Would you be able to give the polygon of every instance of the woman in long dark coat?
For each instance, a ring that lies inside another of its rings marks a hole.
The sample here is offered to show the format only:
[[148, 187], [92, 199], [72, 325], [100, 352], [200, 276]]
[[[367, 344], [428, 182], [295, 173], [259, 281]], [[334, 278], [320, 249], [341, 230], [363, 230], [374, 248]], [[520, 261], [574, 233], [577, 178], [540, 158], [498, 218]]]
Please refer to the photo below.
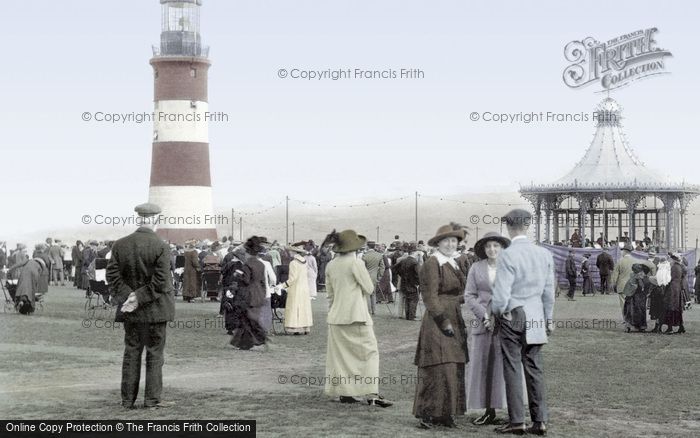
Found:
[[185, 261], [183, 276], [182, 295], [185, 302], [190, 302], [195, 298], [200, 297], [201, 293], [200, 281], [201, 275], [201, 269], [197, 252], [194, 247], [194, 241], [186, 241], [186, 249], [184, 253]]
[[236, 315], [234, 305], [239, 289], [239, 281], [240, 275], [243, 271], [244, 264], [247, 258], [246, 253], [243, 249], [239, 247], [227, 255], [222, 271], [223, 285], [224, 292], [220, 308], [220, 312], [224, 317], [225, 327], [227, 334], [232, 335], [233, 331], [236, 327]]
[[595, 290], [591, 276], [589, 259], [591, 255], [590, 253], [584, 254], [584, 259], [581, 266], [581, 275], [583, 279], [582, 290], [582, 295], [595, 295]]
[[417, 381], [413, 411], [413, 415], [420, 419], [419, 428], [430, 429], [437, 425], [456, 427], [454, 416], [463, 415], [466, 410], [465, 375], [465, 365], [468, 361], [466, 329], [461, 310], [466, 282], [466, 273], [461, 270], [455, 259], [457, 245], [465, 236], [463, 228], [455, 223], [440, 227], [435, 237], [429, 240], [429, 245], [437, 247], [438, 251], [423, 264], [420, 273], [420, 291], [427, 310], [422, 320], [414, 364], [418, 366]]
[[386, 254], [382, 249], [382, 254], [384, 267], [384, 271], [379, 281], [378, 281], [376, 290], [377, 294], [377, 298], [378, 302], [380, 301], [390, 303], [394, 303], [393, 294], [391, 288], [391, 266], [389, 256], [388, 258]]
[[98, 245], [95, 240], [91, 240], [88, 245], [83, 251], [82, 256], [82, 260], [81, 279], [82, 289], [87, 291], [90, 289], [90, 285], [89, 281], [92, 279], [94, 280], [94, 266], [93, 262], [97, 257], [97, 249]]
[[42, 243], [36, 245], [32, 258], [36, 259], [39, 258], [44, 262], [45, 269], [41, 270], [41, 274], [39, 278], [37, 293], [44, 294], [48, 292], [49, 283], [50, 275], [50, 270], [51, 262], [48, 255], [48, 246]]
[[682, 290], [683, 286], [683, 268], [681, 260], [678, 254], [670, 254], [673, 261], [671, 268], [671, 281], [667, 286], [665, 292], [665, 314], [663, 322], [668, 328], [663, 332], [667, 334], [672, 334], [674, 325], [680, 328], [674, 333], [685, 333], [683, 322], [683, 317], [684, 303]]
[[37, 293], [38, 294], [44, 293], [39, 290], [42, 276], [47, 269], [45, 261], [40, 257], [36, 257], [28, 260], [20, 264], [16, 264], [10, 268], [9, 272], [17, 272], [16, 278], [18, 278], [17, 287], [15, 293], [15, 306], [20, 313], [25, 314], [30, 314], [34, 312]]
[[666, 287], [670, 282], [671, 278], [671, 265], [663, 255], [657, 259], [659, 260], [655, 276], [649, 278], [648, 290], [649, 304], [649, 318], [655, 321], [655, 325], [651, 332], [654, 333], [661, 333], [661, 328], [665, 314], [664, 292]]
[[82, 289], [82, 265], [83, 261], [82, 254], [84, 247], [83, 243], [79, 240], [77, 240], [75, 245], [72, 249], [72, 259], [75, 272], [74, 273], [73, 283], [75, 288]]
[[247, 240], [244, 246], [246, 251], [249, 255], [238, 278], [240, 286], [233, 300], [233, 318], [235, 326], [230, 344], [242, 350], [248, 350], [255, 346], [264, 345], [266, 341], [266, 330], [260, 323], [263, 306], [269, 305], [266, 300], [266, 291], [267, 293], [265, 266], [257, 256], [265, 249], [261, 244], [267, 240], [257, 236], [253, 236]]
[[634, 264], [632, 267], [632, 275], [625, 286], [623, 291], [625, 296], [625, 300], [623, 308], [624, 319], [627, 326], [628, 333], [634, 328], [640, 332], [645, 331], [647, 326], [646, 319], [646, 308], [647, 298], [646, 294], [648, 281], [646, 276], [650, 271], [649, 267], [641, 264]]

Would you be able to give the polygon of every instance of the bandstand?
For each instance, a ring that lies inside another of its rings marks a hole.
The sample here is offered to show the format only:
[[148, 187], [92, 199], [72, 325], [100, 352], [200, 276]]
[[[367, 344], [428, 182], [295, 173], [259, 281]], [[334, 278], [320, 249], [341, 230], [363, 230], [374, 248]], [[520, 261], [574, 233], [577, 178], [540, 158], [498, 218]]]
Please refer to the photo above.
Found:
[[593, 139], [583, 158], [565, 176], [550, 184], [521, 186], [520, 194], [531, 203], [539, 220], [535, 230], [537, 242], [553, 243], [568, 240], [574, 230], [578, 229], [582, 243], [587, 239], [594, 243], [603, 232], [604, 240], [621, 242], [627, 237], [632, 241], [642, 241], [647, 237], [657, 249], [679, 250], [687, 248], [686, 215], [689, 204], [700, 192], [700, 186], [670, 181], [649, 169], [637, 158], [624, 135], [621, 122], [621, 108], [614, 99], [608, 97], [599, 104], [595, 111], [596, 131]]

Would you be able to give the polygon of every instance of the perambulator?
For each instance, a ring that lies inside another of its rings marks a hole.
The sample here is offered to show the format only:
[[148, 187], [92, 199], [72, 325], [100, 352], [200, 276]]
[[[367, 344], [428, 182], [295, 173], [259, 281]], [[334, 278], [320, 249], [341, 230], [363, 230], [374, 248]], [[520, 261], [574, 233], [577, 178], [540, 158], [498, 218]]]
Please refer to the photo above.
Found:
[[177, 255], [175, 258], [175, 268], [173, 272], [173, 277], [174, 295], [178, 296], [182, 294], [182, 287], [184, 271], [185, 263], [185, 255]]
[[204, 297], [209, 298], [213, 301], [218, 301], [221, 291], [221, 270], [218, 257], [214, 255], [209, 255], [204, 257], [203, 261], [202, 276], [202, 284], [204, 292]]
[[271, 296], [272, 320], [272, 328], [274, 334], [280, 334], [285, 333], [284, 324], [284, 310], [286, 306], [287, 294], [287, 290], [281, 290], [281, 295], [274, 293]]
[[43, 310], [44, 303], [43, 305], [44, 294], [38, 292], [34, 294], [34, 307], [31, 306], [31, 300], [27, 297], [23, 295], [20, 299], [16, 296], [18, 284], [18, 279], [7, 279], [2, 287], [5, 301], [3, 307], [4, 312], [17, 311], [24, 314], [29, 314], [33, 313], [37, 310]]
[[7, 279], [4, 283], [0, 283], [0, 286], [2, 286], [5, 301], [4, 302], [4, 312], [13, 311], [15, 307], [15, 298], [17, 286], [17, 280]]
[[94, 278], [89, 278], [89, 287], [86, 293], [85, 311], [87, 318], [98, 318], [107, 317], [113, 309], [110, 303], [110, 295], [106, 280], [106, 270], [109, 259], [101, 258], [94, 259]]

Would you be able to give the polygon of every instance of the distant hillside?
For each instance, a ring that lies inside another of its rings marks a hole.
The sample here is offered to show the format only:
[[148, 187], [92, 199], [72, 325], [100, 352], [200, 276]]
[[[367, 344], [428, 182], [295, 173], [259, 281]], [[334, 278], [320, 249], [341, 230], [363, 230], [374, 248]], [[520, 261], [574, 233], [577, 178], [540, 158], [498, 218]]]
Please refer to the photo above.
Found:
[[[403, 200], [381, 204], [383, 198], [362, 200], [352, 203], [353, 207], [346, 207], [351, 203], [341, 203], [335, 208], [328, 203], [320, 206], [290, 201], [289, 216], [289, 240], [312, 239], [319, 242], [334, 228], [338, 230], [351, 228], [373, 240], [377, 240], [377, 227], [379, 227], [379, 242], [392, 242], [395, 235], [399, 235], [401, 240], [413, 240], [415, 235], [415, 206], [413, 196]], [[478, 194], [446, 195], [443, 201], [436, 197], [420, 196], [418, 204], [418, 239], [428, 240], [441, 225], [454, 221], [471, 227], [471, 234], [468, 241], [471, 246], [478, 237], [489, 231], [500, 231], [501, 227], [497, 219], [511, 209], [518, 207], [530, 209], [529, 204], [516, 193], [488, 193]], [[283, 242], [285, 238], [285, 205], [281, 204], [266, 211], [270, 205], [252, 205], [236, 206], [235, 211], [245, 213], [262, 212], [258, 214], [243, 216], [243, 238], [256, 234]], [[47, 228], [25, 236], [6, 237], [12, 247], [17, 240], [30, 244], [44, 240], [47, 236], [58, 237], [67, 242], [92, 238], [100, 240], [119, 238], [131, 232], [131, 227], [84, 227], [69, 229]], [[688, 214], [688, 246], [694, 246], [696, 237], [700, 232], [700, 203], [694, 202]], [[232, 234], [230, 218], [229, 225], [220, 225], [218, 231], [220, 236]], [[233, 233], [234, 238], [240, 239], [240, 225], [235, 223]], [[231, 208], [217, 210], [217, 214], [230, 216]], [[370, 206], [358, 205], [369, 202]], [[236, 222], [240, 218], [236, 213]]]

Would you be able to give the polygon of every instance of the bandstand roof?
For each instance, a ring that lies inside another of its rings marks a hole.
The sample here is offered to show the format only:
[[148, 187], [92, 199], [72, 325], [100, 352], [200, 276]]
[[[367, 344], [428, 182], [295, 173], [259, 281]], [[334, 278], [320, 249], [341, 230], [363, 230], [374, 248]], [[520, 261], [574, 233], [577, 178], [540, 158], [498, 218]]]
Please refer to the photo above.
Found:
[[598, 120], [596, 131], [593, 139], [583, 158], [564, 176], [553, 183], [555, 184], [574, 185], [604, 184], [618, 186], [626, 186], [632, 184], [645, 184], [662, 185], [669, 181], [647, 168], [635, 154], [625, 137], [620, 121], [621, 109], [617, 102], [611, 98], [605, 98], [596, 109], [596, 113]]
[[646, 167], [636, 155], [625, 137], [621, 123], [621, 108], [615, 100], [607, 97], [597, 107], [595, 113], [597, 124], [594, 136], [582, 159], [565, 175], [552, 183], [521, 188], [521, 192], [565, 191], [569, 190], [580, 191], [695, 191], [697, 187], [671, 181]]

